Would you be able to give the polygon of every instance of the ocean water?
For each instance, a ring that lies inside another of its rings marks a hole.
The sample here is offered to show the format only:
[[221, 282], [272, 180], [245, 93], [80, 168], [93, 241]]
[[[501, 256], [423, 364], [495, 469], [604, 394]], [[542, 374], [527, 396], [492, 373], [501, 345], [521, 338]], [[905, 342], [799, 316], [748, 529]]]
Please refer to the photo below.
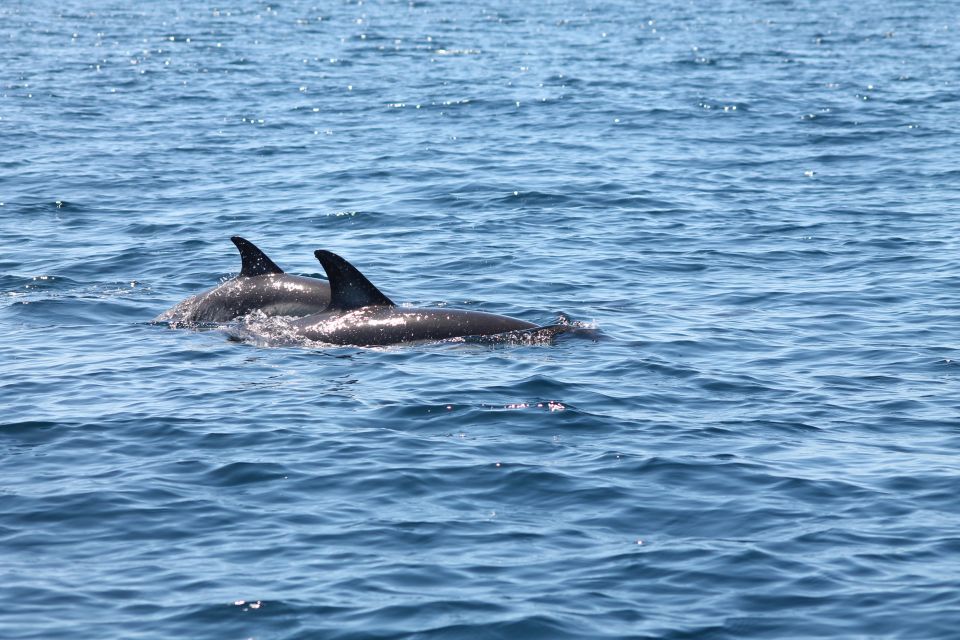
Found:
[[[960, 634], [960, 168], [960, 24], [955, 3], [917, 0], [811, 1], [457, 3], [445, 0], [225, 2], [11, 1], [0, 7], [0, 638], [96, 638], [949, 638]], [[268, 340], [238, 340], [230, 328], [174, 329], [149, 322], [161, 311], [239, 271], [234, 234], [252, 239], [290, 273], [319, 276], [318, 247], [341, 253], [398, 303], [486, 310], [544, 324], [563, 320], [595, 328], [595, 339], [559, 339], [547, 344], [417, 344], [383, 348], [279, 346]]]

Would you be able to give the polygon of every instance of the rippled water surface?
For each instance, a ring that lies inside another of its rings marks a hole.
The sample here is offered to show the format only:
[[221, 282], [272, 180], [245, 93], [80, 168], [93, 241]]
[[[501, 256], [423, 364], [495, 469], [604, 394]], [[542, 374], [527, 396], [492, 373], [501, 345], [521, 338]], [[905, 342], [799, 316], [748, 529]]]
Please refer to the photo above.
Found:
[[[960, 256], [957, 235], [960, 206], [960, 21], [951, 2], [505, 2], [93, 2], [40, 0], [0, 4], [0, 398], [0, 636], [7, 638], [945, 638], [960, 630]], [[238, 338], [234, 328], [174, 329], [149, 322], [157, 313], [239, 271], [232, 234], [252, 239], [290, 273], [319, 277], [318, 247], [344, 255], [396, 302], [490, 311], [542, 324], [565, 320], [597, 328], [597, 339], [560, 339], [548, 344], [419, 344], [384, 348], [312, 347]]]

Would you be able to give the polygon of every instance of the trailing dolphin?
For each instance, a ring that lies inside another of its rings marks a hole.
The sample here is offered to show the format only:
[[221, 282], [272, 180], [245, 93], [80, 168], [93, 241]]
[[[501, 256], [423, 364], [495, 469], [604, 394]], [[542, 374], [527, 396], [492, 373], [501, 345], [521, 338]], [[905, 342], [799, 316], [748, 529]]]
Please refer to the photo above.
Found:
[[397, 306], [345, 259], [329, 251], [317, 250], [315, 255], [325, 270], [330, 282], [330, 304], [324, 311], [291, 321], [290, 326], [296, 336], [319, 342], [348, 345], [374, 346], [416, 341], [435, 340], [472, 336], [487, 336], [539, 328], [535, 324], [514, 318], [482, 312], [440, 308], [410, 308]]
[[330, 301], [330, 287], [327, 282], [313, 278], [285, 274], [271, 259], [252, 243], [235, 235], [232, 240], [239, 250], [242, 262], [240, 274], [216, 287], [187, 298], [157, 317], [154, 321], [181, 324], [209, 322], [227, 322], [246, 315], [254, 311], [260, 311], [269, 316], [304, 316], [324, 310]]

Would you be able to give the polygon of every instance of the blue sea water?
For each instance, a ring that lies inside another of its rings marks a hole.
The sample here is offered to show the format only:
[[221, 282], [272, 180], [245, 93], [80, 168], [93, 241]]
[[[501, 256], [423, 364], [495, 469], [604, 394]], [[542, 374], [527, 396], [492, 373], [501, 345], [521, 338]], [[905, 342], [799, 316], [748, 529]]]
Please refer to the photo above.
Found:
[[[946, 638], [960, 635], [960, 242], [960, 22], [954, 2], [878, 1], [451, 2], [447, 0], [223, 3], [40, 0], [0, 4], [0, 610], [0, 638]], [[321, 276], [314, 248], [340, 252], [397, 302], [487, 310], [543, 324], [563, 320], [596, 327], [599, 337], [530, 345], [422, 344], [382, 348], [284, 346], [232, 339], [228, 329], [182, 330], [149, 323], [163, 309], [239, 271], [234, 234], [252, 239], [290, 273]]]

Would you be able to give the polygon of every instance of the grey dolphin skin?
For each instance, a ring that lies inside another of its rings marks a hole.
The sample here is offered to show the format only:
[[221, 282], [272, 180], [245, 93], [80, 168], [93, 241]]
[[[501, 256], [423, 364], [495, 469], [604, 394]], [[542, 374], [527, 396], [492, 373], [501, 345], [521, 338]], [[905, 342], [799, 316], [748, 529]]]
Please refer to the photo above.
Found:
[[416, 341], [435, 340], [472, 336], [486, 336], [537, 328], [533, 323], [495, 314], [455, 309], [398, 307], [345, 259], [329, 251], [317, 250], [315, 254], [329, 278], [331, 290], [331, 300], [325, 311], [294, 320], [291, 325], [297, 335], [314, 341], [343, 345], [376, 346]]
[[240, 274], [216, 287], [190, 297], [157, 317], [155, 321], [179, 324], [227, 322], [259, 310], [269, 316], [304, 316], [324, 310], [330, 301], [330, 287], [328, 283], [320, 279], [285, 274], [271, 259], [252, 243], [235, 235], [232, 240], [239, 250], [242, 262]]

